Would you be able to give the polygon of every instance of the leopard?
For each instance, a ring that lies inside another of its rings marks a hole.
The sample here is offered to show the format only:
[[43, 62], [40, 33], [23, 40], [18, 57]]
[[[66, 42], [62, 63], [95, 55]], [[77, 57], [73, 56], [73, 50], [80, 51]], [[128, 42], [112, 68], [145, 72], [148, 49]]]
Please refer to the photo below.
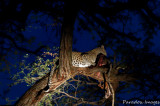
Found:
[[[107, 53], [103, 45], [100, 46], [102, 47], [98, 47], [94, 49], [87, 52], [80, 52], [72, 51], [72, 66], [77, 67], [89, 67], [94, 66], [96, 65], [96, 61], [97, 57], [99, 54], [103, 54], [103, 55], [107, 56]], [[46, 87], [44, 88], [45, 92], [48, 92], [49, 90], [50, 85], [52, 85], [52, 83], [51, 79], [53, 75], [53, 73], [56, 68], [56, 65], [51, 71], [48, 79], [48, 83]], [[58, 60], [56, 63], [59, 64]]]
[[77, 67], [86, 67], [95, 66], [96, 65], [96, 61], [97, 55], [102, 54], [106, 56], [107, 56], [107, 53], [104, 47], [104, 45], [101, 45], [101, 46], [87, 52], [78, 52], [72, 51], [72, 66]]

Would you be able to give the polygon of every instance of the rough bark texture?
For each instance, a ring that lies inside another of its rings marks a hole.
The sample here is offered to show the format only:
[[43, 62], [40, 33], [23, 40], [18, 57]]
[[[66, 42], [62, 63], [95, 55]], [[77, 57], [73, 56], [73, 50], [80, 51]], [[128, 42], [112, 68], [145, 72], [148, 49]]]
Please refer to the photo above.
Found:
[[[65, 77], [63, 76], [58, 78], [57, 80], [58, 69], [54, 71], [54, 73], [52, 79], [53, 85], [49, 88], [49, 92], [45, 92], [44, 89], [46, 87], [49, 75], [48, 74], [45, 76], [40, 80], [35, 83], [23, 96], [17, 101], [16, 105], [19, 106], [33, 106], [38, 105], [36, 104], [42, 100], [42, 98], [43, 98], [49, 94], [50, 93], [57, 89], [55, 88], [57, 88], [69, 79], [74, 76], [80, 74], [91, 77], [98, 80], [99, 81], [103, 81], [103, 75], [100, 75], [98, 78], [96, 73], [99, 72], [107, 72], [108, 70], [108, 68], [99, 67], [85, 68], [77, 68], [73, 67], [70, 72], [71, 72], [70, 76], [69, 77]], [[110, 77], [109, 80], [106, 73], [106, 81], [110, 81], [113, 87], [114, 91], [116, 90], [119, 84], [119, 81], [131, 81], [136, 80], [135, 78], [131, 76], [126, 74], [122, 75], [119, 75], [117, 74], [118, 70], [113, 69], [110, 71], [114, 71]], [[107, 99], [110, 101], [111, 99], [112, 98]]]
[[[65, 3], [64, 22], [62, 28], [62, 33], [60, 47], [60, 58], [59, 62], [60, 68], [55, 70], [53, 74], [52, 79], [53, 84], [50, 86], [49, 91], [50, 92], [45, 92], [45, 90], [44, 90], [47, 85], [49, 75], [48, 74], [34, 84], [16, 103], [17, 106], [34, 106], [38, 104], [42, 99], [57, 88], [65, 82], [72, 77], [76, 76], [74, 75], [82, 74], [86, 76], [88, 76], [98, 80], [98, 81], [102, 81], [104, 80], [102, 75], [101, 74], [98, 78], [96, 74], [98, 72], [107, 72], [107, 70], [109, 69], [100, 67], [84, 68], [78, 68], [72, 67], [71, 61], [72, 45], [72, 40], [74, 23], [75, 21], [78, 7], [74, 7], [78, 5], [76, 5], [72, 3], [70, 3], [71, 1], [69, 2], [65, 2]], [[132, 80], [135, 79], [127, 75], [117, 75], [118, 71], [119, 70], [113, 69], [110, 78], [110, 82], [113, 84], [113, 88], [116, 90], [117, 86], [118, 88], [119, 81], [126, 81], [126, 77], [128, 80]], [[106, 76], [106, 80], [109, 80], [107, 77]], [[73, 8], [70, 8], [71, 7]]]
[[[47, 84], [49, 74], [48, 74], [40, 80], [35, 83], [21, 98], [17, 101], [15, 105], [20, 106], [30, 106], [34, 104], [35, 103], [37, 102], [35, 101], [39, 99], [36, 98], [38, 94]], [[42, 96], [45, 95], [41, 93], [40, 95]]]
[[59, 57], [60, 62], [59, 64], [60, 68], [59, 73], [60, 71], [60, 76], [68, 77], [70, 75], [70, 71], [72, 67], [71, 59], [72, 53], [72, 46], [73, 30], [75, 21], [77, 13], [78, 7], [74, 6], [77, 4], [72, 4], [75, 2], [68, 0], [70, 1], [65, 2], [64, 13], [64, 22], [62, 28], [62, 33], [60, 47], [60, 59]]
[[[60, 69], [57, 69], [54, 73], [52, 77], [52, 82], [55, 84], [49, 88], [49, 91], [54, 91], [54, 89], [55, 89], [65, 82], [69, 77], [70, 79], [72, 65], [71, 63], [72, 43], [73, 30], [74, 24], [76, 17], [78, 7], [74, 6], [76, 5], [72, 3], [72, 0], [67, 0], [69, 1], [65, 1], [64, 12], [64, 17], [61, 35], [60, 49], [60, 53], [59, 64]], [[46, 77], [44, 77], [33, 86], [17, 101], [16, 105], [19, 106], [26, 106], [37, 105], [38, 102], [44, 97], [48, 94], [45, 90], [44, 90], [47, 85], [48, 78], [48, 74]], [[74, 3], [76, 3], [75, 1]]]

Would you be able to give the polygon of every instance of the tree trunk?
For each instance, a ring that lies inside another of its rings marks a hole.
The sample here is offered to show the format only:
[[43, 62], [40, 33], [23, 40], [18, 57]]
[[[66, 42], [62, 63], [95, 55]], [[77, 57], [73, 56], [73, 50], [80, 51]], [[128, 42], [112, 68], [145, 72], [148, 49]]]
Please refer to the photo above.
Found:
[[[50, 89], [52, 90], [49, 92], [45, 92], [44, 89], [47, 85], [49, 74], [48, 74], [38, 81], [27, 91], [26, 92], [17, 102], [15, 105], [18, 106], [34, 106], [38, 104], [38, 102], [39, 102], [46, 96], [50, 93], [54, 92], [57, 88], [69, 79], [70, 79], [70, 77], [73, 77], [76, 75], [80, 74], [84, 74], [83, 75], [91, 77], [99, 81], [103, 81], [103, 77], [101, 74], [98, 78], [96, 74], [98, 72], [105, 72], [109, 69], [107, 68], [98, 67], [95, 67], [91, 68], [72, 68], [71, 71], [71, 76], [67, 78], [62, 77], [58, 79], [57, 78], [57, 74], [59, 70], [58, 69], [56, 70], [55, 71], [52, 78], [52, 82], [54, 82]], [[112, 75], [110, 78], [110, 82], [115, 85], [113, 85], [114, 90], [116, 90], [118, 86], [117, 86], [119, 83], [119, 81], [132, 81], [136, 79], [129, 75]], [[106, 76], [106, 80], [108, 81], [109, 80]], [[127, 78], [128, 80], [125, 79]], [[111, 71], [113, 71], [112, 69]]]
[[[60, 48], [59, 69], [54, 70], [54, 72], [52, 78], [53, 85], [48, 89], [50, 89], [49, 91], [51, 92], [45, 92], [44, 88], [47, 86], [47, 85], [49, 74], [48, 74], [38, 81], [17, 101], [15, 105], [18, 106], [34, 106], [38, 104], [42, 99], [50, 93], [55, 91], [56, 89], [57, 88], [65, 82], [72, 77], [73, 77], [78, 74], [82, 74], [86, 76], [89, 76], [100, 81], [103, 81], [103, 76], [101, 75], [98, 77], [97, 78], [96, 72], [103, 72], [108, 70], [109, 69], [100, 67], [86, 68], [78, 68], [72, 67], [72, 62], [71, 64], [72, 58], [72, 40], [74, 24], [78, 10], [78, 3], [74, 4], [70, 0], [66, 2], [65, 1], [65, 6], [64, 11], [65, 9], [64, 16], [64, 22], [62, 28], [60, 47]], [[124, 78], [130, 78], [126, 76], [121, 76], [119, 77], [115, 75], [116, 76], [112, 75], [114, 76], [111, 76], [110, 81], [112, 83], [116, 83], [120, 81], [120, 80], [124, 80]], [[115, 90], [118, 87], [114, 87]], [[107, 77], [106, 80], [109, 80]], [[133, 80], [131, 77], [130, 80]], [[73, 1], [76, 2], [78, 1]], [[115, 74], [114, 72], [113, 74]]]
[[71, 64], [72, 54], [72, 46], [73, 30], [76, 17], [78, 10], [77, 12], [77, 7], [74, 6], [77, 4], [72, 4], [72, 3], [70, 0], [69, 2], [65, 2], [64, 13], [64, 23], [62, 25], [62, 33], [60, 45], [60, 53], [59, 64], [60, 68], [59, 73], [60, 71], [60, 77], [64, 76], [65, 77], [69, 77], [71, 68], [72, 68], [72, 62]]
[[[52, 77], [52, 82], [56, 82], [53, 84], [55, 85], [49, 88], [53, 90], [53, 91], [62, 84], [68, 79], [70, 78], [72, 65], [71, 61], [72, 53], [72, 44], [73, 30], [78, 8], [78, 6], [74, 6], [77, 4], [73, 4], [70, 0], [66, 2], [65, 1], [64, 14], [64, 19], [63, 21], [61, 35], [60, 50], [59, 67], [60, 67], [58, 71], [58, 68], [54, 73]], [[48, 75], [44, 77], [39, 81], [37, 82], [23, 95], [16, 103], [17, 106], [28, 106], [37, 105], [38, 102], [41, 101], [42, 98], [48, 95], [48, 93], [44, 91], [44, 89], [47, 85], [48, 77], [50, 75]]]

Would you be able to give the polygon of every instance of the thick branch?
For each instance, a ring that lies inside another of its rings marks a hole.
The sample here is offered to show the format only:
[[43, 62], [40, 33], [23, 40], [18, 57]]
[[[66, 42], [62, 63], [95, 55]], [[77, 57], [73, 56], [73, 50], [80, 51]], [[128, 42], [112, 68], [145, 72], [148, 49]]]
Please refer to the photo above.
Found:
[[[43, 98], [49, 94], [47, 93], [51, 93], [49, 92], [45, 92], [44, 89], [47, 85], [49, 75], [48, 74], [45, 76], [40, 80], [35, 83], [22, 97], [18, 100], [16, 104], [17, 106], [21, 106], [25, 105], [26, 106], [30, 106], [35, 105], [43, 99], [41, 98]], [[94, 67], [92, 68], [73, 68], [71, 71], [71, 76], [67, 78], [66, 77], [62, 77], [58, 79], [57, 78], [58, 68], [54, 73], [52, 78], [52, 82], [53, 82], [51, 86], [50, 85], [50, 90], [48, 90], [53, 92], [60, 86], [65, 82], [72, 77], [76, 76], [74, 75], [82, 74], [88, 76], [89, 76], [96, 79], [100, 81], [103, 81], [103, 77], [101, 74], [98, 78], [96, 75], [96, 74], [99, 70], [101, 72], [106, 70], [107, 68]], [[129, 81], [127, 80], [131, 81], [136, 79], [132, 77], [127, 75], [128, 74], [123, 74], [125, 75], [120, 75], [114, 76], [113, 74], [110, 78], [110, 82], [112, 83], [116, 83], [120, 81]], [[105, 79], [108, 80], [108, 78]]]
[[[91, 77], [100, 81], [101, 81], [105, 80], [103, 79], [103, 75], [100, 75], [98, 78], [96, 74], [98, 72], [107, 72], [108, 68], [98, 67], [94, 67], [92, 68], [77, 68], [77, 72], [78, 70], [80, 74]], [[134, 77], [134, 76], [130, 74], [124, 74], [116, 75], [116, 73], [112, 73], [111, 77], [110, 75], [110, 82], [112, 83], [122, 81], [128, 82], [129, 81], [133, 81], [137, 79], [135, 78]], [[108, 77], [107, 77], [106, 77], [106, 81], [108, 81], [109, 80]], [[106, 76], [107, 76], [109, 75], [106, 74]], [[115, 70], [110, 70], [113, 71]]]
[[[45, 92], [45, 90], [44, 90], [47, 85], [49, 76], [49, 74], [48, 74], [34, 84], [21, 98], [17, 101], [15, 105], [18, 106], [34, 106], [38, 104], [38, 101], [39, 103], [42, 99], [43, 98], [49, 94], [50, 93], [52, 92]], [[54, 71], [52, 78], [52, 82], [53, 82], [49, 89], [49, 91], [55, 92], [53, 91], [58, 88], [61, 85], [69, 79], [62, 77], [58, 79], [57, 78], [58, 69]], [[72, 70], [73, 74], [72, 75], [74, 76], [76, 74], [74, 70], [74, 73]]]

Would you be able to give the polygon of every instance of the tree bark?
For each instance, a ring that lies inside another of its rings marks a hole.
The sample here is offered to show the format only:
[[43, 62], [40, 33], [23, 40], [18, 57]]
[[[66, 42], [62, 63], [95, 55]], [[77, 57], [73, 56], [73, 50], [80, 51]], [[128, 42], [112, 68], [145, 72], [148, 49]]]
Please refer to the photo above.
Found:
[[[48, 80], [49, 76], [49, 74], [48, 74], [34, 84], [23, 96], [19, 99], [15, 105], [18, 106], [34, 106], [38, 104], [42, 99], [50, 93], [54, 92], [55, 90], [65, 82], [72, 77], [76, 76], [76, 75], [80, 74], [91, 77], [99, 81], [103, 81], [104, 80], [102, 75], [101, 74], [98, 78], [96, 74], [98, 72], [103, 72], [108, 70], [108, 68], [97, 67], [87, 68], [77, 68], [73, 67], [70, 72], [71, 72], [71, 75], [68, 77], [66, 77], [62, 76], [61, 78], [57, 79], [57, 75], [59, 72], [58, 68], [57, 71], [56, 69], [52, 77], [52, 80], [53, 84], [50, 88], [49, 92], [45, 92], [44, 89], [47, 85]], [[122, 75], [118, 75], [114, 74], [115, 75], [111, 75], [110, 79], [109, 79], [106, 77], [107, 82], [109, 80], [113, 85], [114, 92], [116, 90], [119, 84], [119, 81], [126, 81], [126, 78], [128, 79], [127, 81], [132, 81], [137, 80], [131, 76], [126, 74]], [[110, 70], [113, 71], [115, 70]], [[108, 76], [107, 74], [105, 75]], [[109, 99], [110, 101], [110, 98]]]
[[73, 32], [75, 20], [78, 12], [78, 7], [75, 1], [74, 3], [72, 0], [69, 0], [65, 2], [64, 11], [64, 23], [62, 25], [62, 33], [60, 45], [60, 56], [59, 61], [60, 59], [59, 63], [60, 69], [59, 68], [60, 76], [60, 77], [64, 76], [65, 77], [69, 77], [71, 68], [72, 68], [72, 44]]
[[[65, 3], [64, 11], [65, 9], [64, 16], [64, 22], [62, 27], [60, 47], [60, 48], [59, 69], [56, 69], [53, 74], [52, 79], [53, 84], [49, 89], [50, 92], [45, 92], [44, 88], [46, 87], [48, 82], [49, 74], [48, 74], [38, 81], [17, 101], [15, 105], [18, 106], [34, 106], [38, 104], [42, 99], [50, 93], [53, 92], [61, 85], [65, 82], [72, 77], [76, 76], [74, 75], [82, 74], [86, 76], [89, 76], [100, 81], [103, 81], [103, 76], [101, 75], [98, 77], [97, 78], [96, 72], [100, 72], [107, 71], [107, 68], [98, 67], [88, 68], [78, 68], [72, 67], [72, 62], [71, 64], [72, 58], [72, 44], [73, 30], [76, 17], [76, 16], [78, 12], [78, 2], [77, 4], [77, 5], [72, 3], [73, 1], [69, 0]], [[111, 82], [110, 80], [111, 83], [116, 83], [121, 80], [122, 80], [126, 81], [123, 79], [128, 77], [126, 76], [115, 77], [113, 74], [110, 78]], [[75, 3], [78, 1], [75, 1], [73, 2]], [[132, 80], [133, 80], [133, 78], [129, 78]], [[105, 79], [108, 80], [108, 78]], [[116, 88], [117, 87], [113, 88], [116, 89]]]
[[[55, 72], [52, 78], [53, 83], [54, 85], [49, 88], [53, 90], [49, 92], [45, 92], [43, 89], [47, 86], [48, 77], [50, 76], [48, 74], [45, 76], [40, 80], [35, 83], [23, 96], [19, 99], [15, 105], [18, 106], [33, 106], [38, 105], [36, 104], [42, 100], [42, 98], [43, 98], [49, 94], [50, 93], [55, 92], [53, 91], [57, 89], [55, 88], [57, 88], [65, 82], [72, 77], [76, 76], [74, 75], [82, 74], [86, 76], [89, 76], [100, 81], [103, 81], [103, 76], [99, 76], [99, 77], [96, 76], [96, 72], [104, 70], [106, 70], [106, 68], [92, 67], [94, 68], [72, 68], [71, 72], [71, 76], [67, 78], [61, 77], [62, 78], [57, 80], [57, 77], [56, 76], [58, 72], [58, 68]], [[121, 76], [117, 76], [116, 80], [114, 76], [110, 76], [112, 77], [110, 79], [111, 83], [115, 84], [120, 81], [125, 81], [127, 75], [119, 75]], [[128, 81], [132, 81], [136, 79], [130, 76], [127, 77], [131, 80]], [[114, 87], [114, 89], [118, 88], [116, 87], [118, 86]], [[105, 79], [108, 80], [108, 78]], [[92, 71], [94, 70], [95, 72]]]
[[[48, 89], [52, 89], [52, 91], [53, 91], [62, 84], [68, 79], [70, 78], [72, 66], [71, 60], [72, 56], [72, 44], [73, 30], [76, 17], [78, 10], [78, 2], [77, 5], [72, 3], [74, 2], [71, 0], [67, 0], [69, 1], [65, 1], [64, 12], [64, 17], [62, 27], [61, 35], [60, 50], [59, 66], [60, 68], [55, 71], [52, 77], [52, 82], [54, 82], [54, 86], [52, 86]], [[48, 77], [50, 75], [46, 75], [48, 76], [44, 77], [39, 81], [32, 86], [17, 102], [16, 105], [19, 106], [24, 106], [22, 105], [28, 106], [37, 105], [38, 102], [44, 97], [48, 94], [48, 93], [44, 91], [44, 89], [47, 85]], [[75, 1], [74, 3], [76, 3]]]

